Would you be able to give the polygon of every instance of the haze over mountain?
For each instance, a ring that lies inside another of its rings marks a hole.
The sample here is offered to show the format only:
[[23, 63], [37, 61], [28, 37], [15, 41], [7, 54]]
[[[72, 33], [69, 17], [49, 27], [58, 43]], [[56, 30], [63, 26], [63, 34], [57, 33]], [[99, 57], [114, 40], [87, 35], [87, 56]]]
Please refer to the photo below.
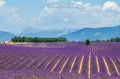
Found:
[[95, 28], [87, 28], [81, 29], [69, 34], [63, 35], [63, 37], [64, 37], [71, 41], [83, 41], [87, 39], [94, 40], [98, 39], [101, 40], [105, 40], [116, 37], [120, 37], [120, 26], [115, 26], [117, 27], [109, 27]]
[[65, 30], [42, 30], [37, 28], [27, 27], [18, 35], [20, 36], [24, 36], [37, 37], [60, 37], [61, 35], [68, 34], [76, 30], [72, 29], [68, 30], [63, 29]]

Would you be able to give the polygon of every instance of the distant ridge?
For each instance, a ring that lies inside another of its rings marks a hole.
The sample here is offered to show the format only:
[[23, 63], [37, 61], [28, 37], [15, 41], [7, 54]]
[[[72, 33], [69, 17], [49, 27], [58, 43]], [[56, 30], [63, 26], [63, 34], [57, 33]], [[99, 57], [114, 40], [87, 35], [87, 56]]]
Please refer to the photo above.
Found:
[[0, 42], [11, 40], [11, 38], [15, 36], [14, 34], [8, 32], [0, 31]]
[[94, 40], [98, 39], [101, 40], [105, 40], [116, 37], [120, 37], [120, 25], [113, 27], [108, 27], [94, 28], [87, 28], [81, 29], [71, 33], [63, 35], [61, 36], [66, 38], [70, 41], [83, 41], [87, 39]]
[[[30, 27], [25, 28], [22, 33], [16, 36], [19, 36], [34, 37], [63, 37], [67, 38], [68, 41], [85, 41], [86, 39], [95, 40], [99, 39], [100, 40], [106, 40], [111, 38], [120, 37], [120, 25], [112, 27], [110, 27], [93, 28], [85, 28], [77, 30], [72, 29], [68, 30], [52, 30], [42, 31], [39, 29], [34, 28]], [[8, 32], [0, 31], [0, 37], [1, 35], [0, 40], [0, 41], [4, 41], [9, 40], [16, 35], [13, 34]]]

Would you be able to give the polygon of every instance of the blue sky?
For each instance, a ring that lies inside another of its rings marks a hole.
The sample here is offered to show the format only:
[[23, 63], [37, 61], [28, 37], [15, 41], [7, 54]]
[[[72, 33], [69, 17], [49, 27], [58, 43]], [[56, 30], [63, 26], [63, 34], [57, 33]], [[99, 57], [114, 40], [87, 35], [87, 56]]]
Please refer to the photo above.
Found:
[[2, 31], [6, 31], [11, 32], [17, 34], [19, 34], [24, 28], [29, 27], [37, 28], [41, 30], [53, 30], [66, 29], [68, 30], [75, 29], [75, 30], [88, 27], [94, 28], [98, 27], [102, 27], [109, 26], [107, 27], [118, 25], [120, 25], [119, 20], [120, 22], [120, 0], [0, 0], [0, 30]]

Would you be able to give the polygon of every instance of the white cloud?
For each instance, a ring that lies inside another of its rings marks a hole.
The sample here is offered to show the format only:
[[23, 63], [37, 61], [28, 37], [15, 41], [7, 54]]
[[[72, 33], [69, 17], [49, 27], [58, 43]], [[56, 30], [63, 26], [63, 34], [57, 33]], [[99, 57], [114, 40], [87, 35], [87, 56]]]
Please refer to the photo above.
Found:
[[[20, 26], [23, 26], [24, 22], [23, 23], [23, 19], [17, 11], [18, 11], [18, 8], [14, 7], [11, 7], [7, 5], [7, 2], [5, 5], [5, 1], [4, 3], [3, 1], [4, 5], [1, 9], [0, 7], [0, 29], [4, 31], [17, 32], [16, 35], [17, 34], [22, 31], [20, 30], [24, 28]], [[19, 30], [17, 31], [15, 30], [17, 29], [19, 28]]]
[[44, 10], [44, 13], [50, 14], [54, 14], [54, 10], [52, 10], [47, 7], [46, 7], [42, 10]]
[[[41, 12], [39, 16], [34, 17], [33, 21], [34, 19], [33, 25], [40, 28], [45, 29], [73, 29], [71, 28], [78, 29], [88, 27], [92, 27], [94, 28], [99, 27], [103, 27], [110, 26], [119, 25], [120, 17], [117, 16], [120, 16], [120, 10], [117, 9], [120, 9], [120, 7], [114, 2], [107, 2], [102, 5], [104, 6], [96, 5], [92, 5], [89, 3], [83, 3], [79, 1], [71, 1], [66, 4], [67, 3], [56, 3], [57, 7], [52, 4], [47, 7], [44, 8], [42, 12]], [[106, 9], [110, 8], [108, 9], [115, 9], [113, 10], [106, 10]], [[106, 5], [111, 4], [108, 6]]]
[[63, 21], [65, 22], [69, 22], [71, 20], [68, 18], [64, 18]]
[[83, 6], [83, 3], [81, 1], [75, 2], [76, 1], [72, 1], [70, 2], [77, 6]]
[[[2, 1], [0, 0], [0, 29], [12, 28], [14, 28], [10, 30], [14, 33], [19, 26], [19, 30], [18, 31], [26, 26], [31, 25], [31, 27], [34, 27], [39, 28], [43, 30], [46, 29], [50, 30], [50, 29], [54, 30], [52, 29], [78, 29], [88, 27], [95, 27], [93, 28], [100, 27], [110, 26], [119, 25], [120, 23], [120, 6], [116, 5], [118, 4], [112, 1], [105, 2], [102, 6], [98, 5], [92, 5], [89, 3], [84, 3], [80, 1], [78, 1], [72, 0], [74, 1], [68, 0], [43, 0], [44, 8], [40, 9], [42, 10], [40, 14], [32, 18], [31, 17], [32, 21], [28, 22], [28, 20], [23, 21], [25, 20], [20, 15], [18, 12], [18, 9], [15, 7], [8, 6], [7, 4], [8, 3], [3, 0]], [[101, 33], [97, 33], [94, 35], [98, 35]], [[3, 26], [4, 24], [4, 28]]]
[[103, 10], [110, 9], [112, 9], [113, 10], [118, 8], [118, 4], [112, 1], [107, 1], [109, 2], [104, 3], [103, 8]]
[[0, 11], [0, 15], [2, 18], [1, 19], [2, 21], [6, 21], [6, 23], [14, 24], [21, 23], [22, 23], [22, 19], [20, 15], [17, 13], [17, 9], [13, 7], [5, 7]]
[[2, 7], [5, 3], [5, 1], [4, 0], [0, 0], [0, 7]]
[[56, 3], [60, 0], [49, 0], [46, 2], [51, 3]]
[[83, 7], [81, 8], [86, 7], [90, 7], [91, 4], [89, 3], [85, 3], [85, 4], [80, 1], [71, 1], [71, 3], [73, 6], [74, 7]]
[[[45, 6], [43, 9], [44, 10], [40, 13], [41, 14], [36, 17], [33, 17], [30, 23], [31, 26], [37, 25], [35, 27], [41, 23], [44, 23], [44, 21], [47, 21], [46, 18], [47, 16], [49, 19], [50, 16], [54, 16], [54, 14], [56, 10], [55, 8], [50, 8]], [[44, 19], [45, 19], [46, 20], [44, 20]]]

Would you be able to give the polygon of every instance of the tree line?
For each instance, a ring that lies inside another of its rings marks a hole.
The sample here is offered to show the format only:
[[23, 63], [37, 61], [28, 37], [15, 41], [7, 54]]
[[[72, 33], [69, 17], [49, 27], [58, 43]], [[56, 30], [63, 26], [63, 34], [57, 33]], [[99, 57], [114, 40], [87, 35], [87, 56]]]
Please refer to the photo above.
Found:
[[67, 42], [67, 39], [62, 37], [54, 38], [47, 38], [33, 37], [28, 37], [22, 36], [24, 37], [16, 36], [12, 38], [11, 41], [14, 42]]
[[98, 39], [94, 42], [120, 42], [120, 37], [115, 37], [117, 38], [113, 38], [106, 40], [100, 40]]

